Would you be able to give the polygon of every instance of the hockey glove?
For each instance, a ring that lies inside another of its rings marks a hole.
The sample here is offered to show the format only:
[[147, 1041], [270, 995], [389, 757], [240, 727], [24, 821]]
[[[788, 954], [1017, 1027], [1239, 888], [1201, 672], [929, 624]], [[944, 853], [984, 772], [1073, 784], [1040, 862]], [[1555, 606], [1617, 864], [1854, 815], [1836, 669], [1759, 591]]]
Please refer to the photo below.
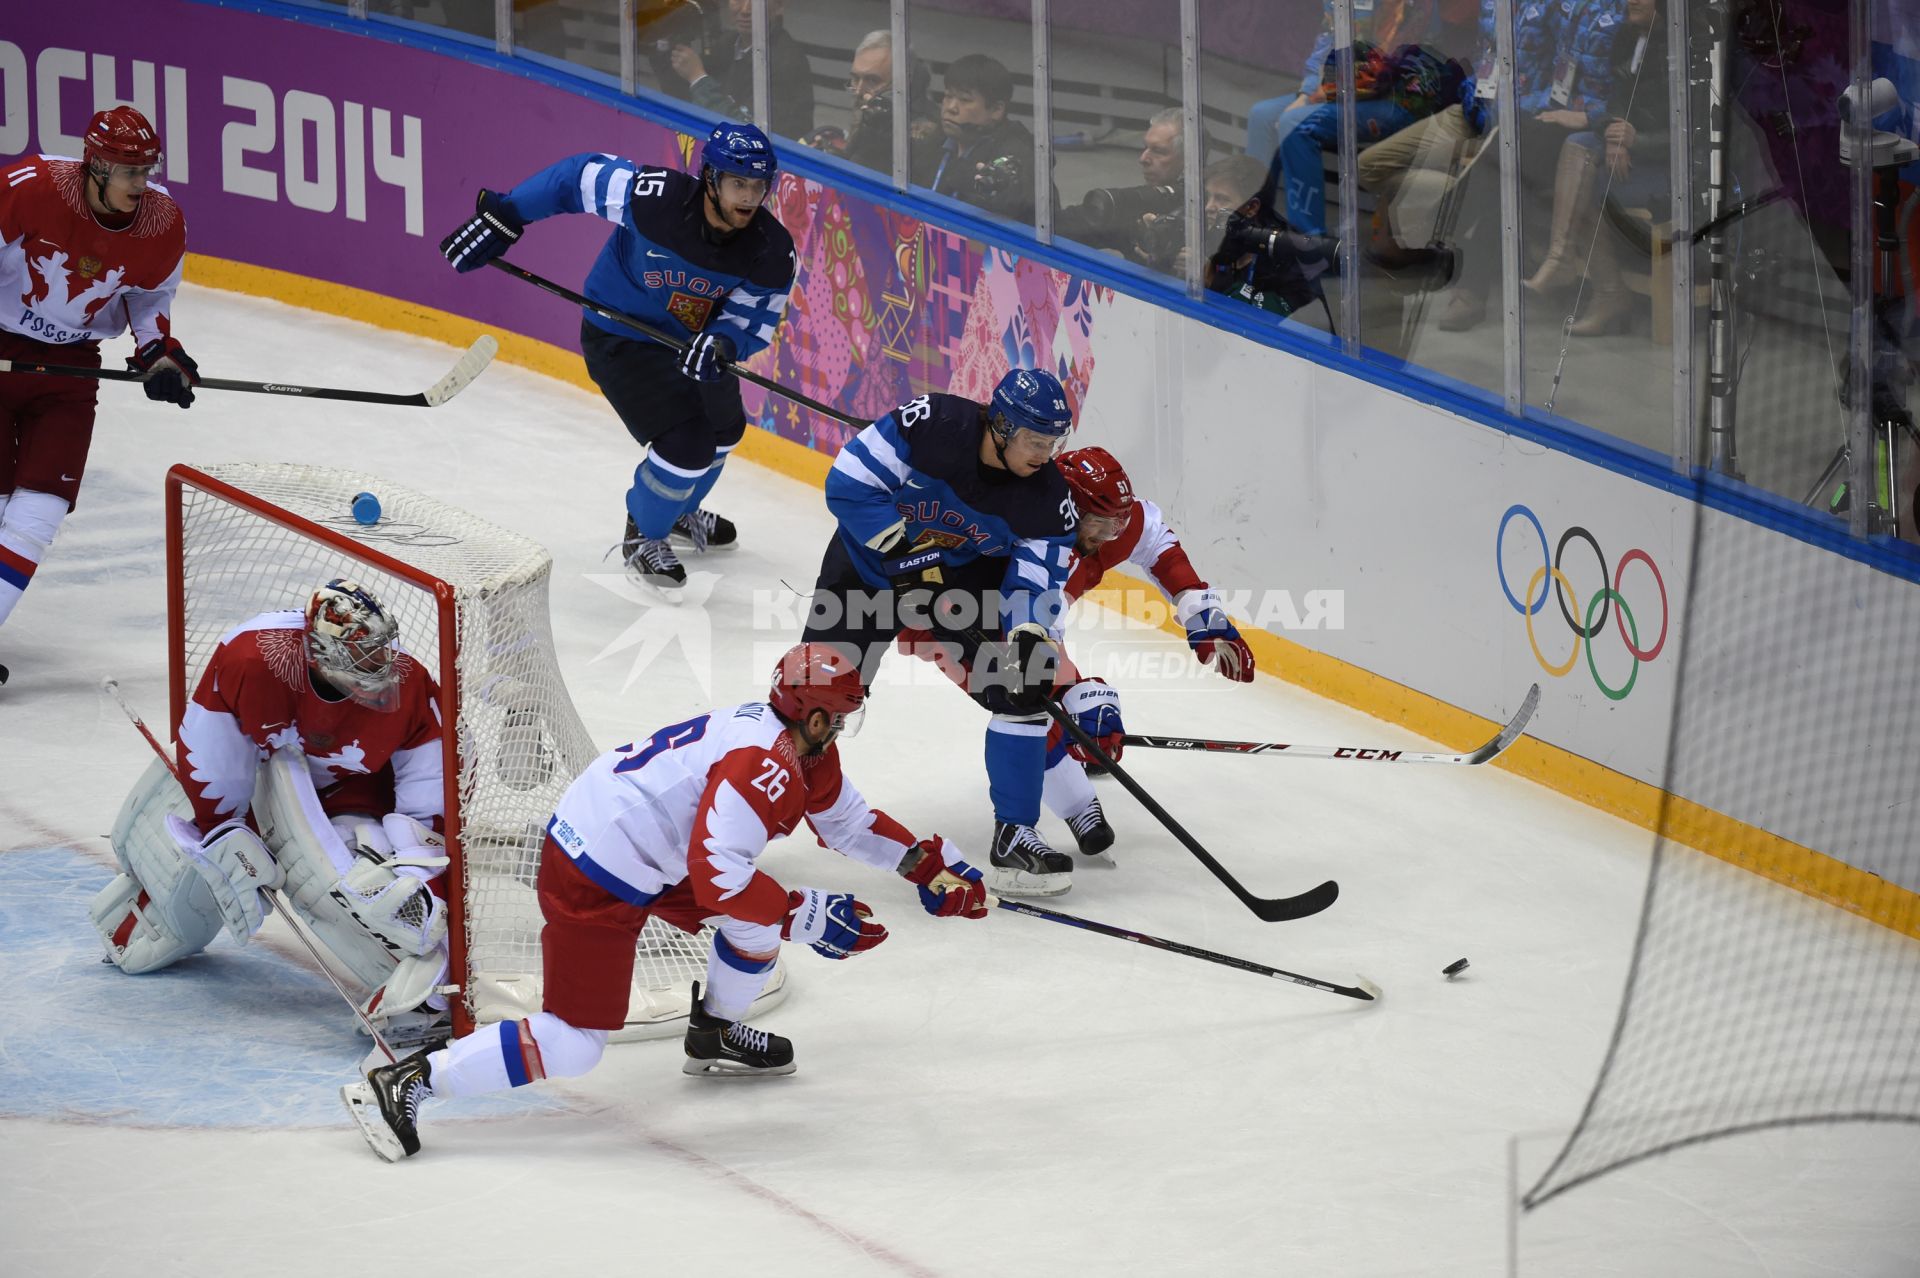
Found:
[[1238, 682], [1250, 682], [1256, 670], [1251, 652], [1224, 611], [1212, 606], [1196, 615], [1188, 625], [1188, 643], [1200, 662], [1213, 666], [1221, 675]]
[[981, 871], [961, 859], [956, 848], [936, 834], [909, 850], [898, 871], [903, 877], [916, 884], [923, 908], [932, 916], [978, 918], [987, 915], [986, 893]]
[[479, 269], [506, 252], [521, 237], [525, 223], [506, 203], [503, 197], [482, 188], [476, 197], [476, 215], [442, 240], [439, 247], [443, 256], [458, 272], [465, 273]]
[[830, 893], [811, 888], [789, 891], [789, 912], [782, 925], [782, 939], [804, 942], [823, 957], [838, 960], [871, 949], [887, 939], [887, 930], [881, 925], [867, 921], [872, 911], [848, 893]]
[[1009, 635], [1013, 673], [1018, 677], [1014, 686], [1006, 700], [1014, 713], [1031, 715], [1040, 711], [1052, 690], [1061, 655], [1057, 646], [1039, 625], [1029, 622], [1014, 628]]
[[145, 374], [144, 389], [148, 398], [157, 401], [170, 401], [186, 409], [195, 401], [193, 386], [198, 383], [197, 364], [184, 350], [178, 342], [170, 337], [157, 337], [142, 345], [126, 360], [130, 370]]
[[726, 366], [734, 360], [734, 346], [729, 338], [717, 332], [703, 331], [695, 336], [682, 354], [678, 370], [684, 375], [699, 382], [714, 382], [725, 376]]
[[[1125, 731], [1121, 716], [1118, 691], [1099, 678], [1089, 678], [1073, 685], [1062, 699], [1062, 706], [1074, 719], [1080, 728], [1095, 742], [1111, 761], [1118, 761], [1122, 754]], [[1069, 733], [1067, 744], [1068, 754], [1083, 763], [1099, 765], [1103, 762], [1097, 759]]]

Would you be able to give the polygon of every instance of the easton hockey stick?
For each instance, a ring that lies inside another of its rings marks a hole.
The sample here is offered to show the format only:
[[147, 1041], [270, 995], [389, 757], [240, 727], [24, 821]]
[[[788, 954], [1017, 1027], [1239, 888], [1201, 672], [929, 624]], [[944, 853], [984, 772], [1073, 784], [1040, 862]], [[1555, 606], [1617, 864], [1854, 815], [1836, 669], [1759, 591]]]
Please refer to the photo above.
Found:
[[[416, 407], [437, 407], [454, 397], [481, 374], [494, 358], [499, 347], [495, 337], [483, 334], [463, 353], [452, 369], [427, 391], [411, 394], [402, 394], [205, 377], [194, 382], [195, 390], [217, 390]], [[9, 372], [140, 383], [147, 375], [133, 370], [97, 369], [0, 359], [0, 373]]]
[[[686, 340], [663, 331], [635, 317], [593, 301], [576, 292], [501, 258], [494, 258], [488, 264], [613, 322], [624, 325], [673, 350], [684, 351], [689, 344]], [[853, 417], [777, 382], [746, 369], [738, 361], [729, 361], [720, 365], [724, 370], [745, 381], [781, 395], [805, 407], [858, 430], [870, 425], [871, 421]]]
[[1497, 758], [1522, 736], [1538, 706], [1540, 691], [1538, 683], [1531, 686], [1518, 711], [1494, 737], [1468, 753], [1454, 754], [1353, 746], [1325, 746], [1233, 741], [1127, 734], [1123, 739], [1126, 746], [1133, 747], [1249, 755], [1282, 754], [1286, 757], [1384, 762], [1480, 765]]
[[[274, 890], [263, 889], [266, 899], [312, 956], [322, 972], [354, 1013], [379, 1049], [391, 1063], [399, 1059], [378, 1030], [337, 978], [305, 931]], [[179, 778], [177, 766], [150, 729], [122, 694], [116, 679], [107, 676], [100, 685], [114, 700], [177, 782]]]
[[1356, 986], [1344, 986], [1158, 937], [1013, 900], [1000, 898], [989, 894], [987, 900], [995, 907], [1036, 918], [1082, 929], [1323, 991], [1369, 1002], [1382, 998], [1382, 988], [1364, 976], [1355, 975]]

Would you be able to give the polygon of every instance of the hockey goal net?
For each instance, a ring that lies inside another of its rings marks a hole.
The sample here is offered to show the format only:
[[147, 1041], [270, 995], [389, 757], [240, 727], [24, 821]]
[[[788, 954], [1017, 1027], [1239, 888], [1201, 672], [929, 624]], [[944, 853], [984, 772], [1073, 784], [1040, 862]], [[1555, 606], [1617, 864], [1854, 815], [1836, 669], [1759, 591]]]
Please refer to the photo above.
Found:
[[[540, 913], [534, 888], [546, 823], [565, 786], [598, 754], [565, 689], [554, 652], [548, 602], [551, 557], [540, 544], [443, 502], [365, 473], [298, 465], [243, 463], [171, 468], [167, 480], [170, 725], [176, 737], [188, 697], [225, 632], [262, 611], [303, 607], [314, 589], [333, 577], [352, 577], [374, 592], [398, 623], [401, 645], [432, 673], [441, 690], [445, 756], [451, 1001], [457, 1032], [540, 1009]], [[653, 919], [639, 941], [629, 1022], [614, 1040], [671, 1035], [687, 1012], [690, 986], [705, 970], [711, 929], [694, 937]], [[357, 493], [376, 493], [383, 510], [377, 523], [362, 527], [350, 514]], [[755, 1009], [762, 1010], [783, 997], [786, 972], [780, 965]]]

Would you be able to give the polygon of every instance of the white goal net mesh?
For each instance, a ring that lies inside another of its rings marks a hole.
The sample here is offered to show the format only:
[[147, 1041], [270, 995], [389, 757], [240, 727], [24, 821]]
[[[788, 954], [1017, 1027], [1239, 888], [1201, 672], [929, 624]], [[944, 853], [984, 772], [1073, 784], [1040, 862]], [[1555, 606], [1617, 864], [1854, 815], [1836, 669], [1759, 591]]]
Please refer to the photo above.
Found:
[[[526, 1015], [540, 1008], [539, 912], [535, 884], [546, 822], [563, 790], [597, 753], [568, 695], [553, 650], [547, 595], [552, 559], [541, 545], [446, 503], [371, 475], [337, 469], [279, 464], [239, 463], [175, 469], [170, 480], [169, 588], [172, 641], [173, 728], [221, 636], [263, 610], [303, 608], [314, 589], [333, 577], [351, 577], [374, 592], [398, 622], [401, 643], [438, 681], [446, 724], [449, 830], [462, 888], [452, 933], [453, 975], [467, 1019], [479, 1023]], [[615, 1040], [677, 1033], [692, 982], [704, 973], [711, 929], [694, 937], [653, 919], [639, 942], [629, 1026]], [[353, 498], [364, 491], [376, 494], [383, 510], [377, 524], [360, 526], [351, 515]], [[763, 1010], [784, 995], [785, 967], [779, 966], [755, 1010]]]

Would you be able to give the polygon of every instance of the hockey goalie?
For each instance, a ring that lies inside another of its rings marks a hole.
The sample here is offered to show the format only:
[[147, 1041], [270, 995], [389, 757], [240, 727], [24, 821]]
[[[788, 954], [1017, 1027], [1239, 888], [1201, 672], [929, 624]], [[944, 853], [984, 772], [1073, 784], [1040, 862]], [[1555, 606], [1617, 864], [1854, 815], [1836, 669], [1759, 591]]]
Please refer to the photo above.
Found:
[[259, 930], [270, 905], [262, 894], [274, 889], [369, 993], [363, 1009], [390, 1044], [415, 1046], [445, 1035], [446, 903], [435, 890], [447, 863], [440, 832], [445, 816], [439, 691], [429, 673], [399, 646], [396, 623], [370, 591], [347, 579], [334, 579], [315, 591], [305, 610], [263, 612], [225, 634], [194, 691], [178, 729], [178, 777], [156, 759], [124, 803], [111, 840], [122, 871], [94, 900], [91, 914], [111, 961], [131, 975], [157, 970], [204, 949], [223, 928], [242, 945]]

